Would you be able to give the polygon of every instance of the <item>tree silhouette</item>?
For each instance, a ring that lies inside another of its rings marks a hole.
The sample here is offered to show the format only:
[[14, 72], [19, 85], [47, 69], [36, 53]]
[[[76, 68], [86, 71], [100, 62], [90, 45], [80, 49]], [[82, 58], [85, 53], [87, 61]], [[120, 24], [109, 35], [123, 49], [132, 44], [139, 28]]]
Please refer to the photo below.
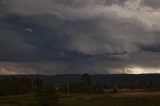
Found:
[[86, 85], [92, 85], [91, 82], [91, 76], [87, 73], [86, 73], [82, 76], [81, 81], [82, 83]]
[[34, 89], [35, 90], [42, 89], [44, 85], [43, 86], [43, 81], [39, 79], [36, 79], [33, 83], [33, 85], [32, 85]]
[[90, 93], [93, 91], [91, 80], [91, 76], [87, 73], [83, 74], [83, 75], [81, 79], [81, 83], [80, 84], [83, 92]]

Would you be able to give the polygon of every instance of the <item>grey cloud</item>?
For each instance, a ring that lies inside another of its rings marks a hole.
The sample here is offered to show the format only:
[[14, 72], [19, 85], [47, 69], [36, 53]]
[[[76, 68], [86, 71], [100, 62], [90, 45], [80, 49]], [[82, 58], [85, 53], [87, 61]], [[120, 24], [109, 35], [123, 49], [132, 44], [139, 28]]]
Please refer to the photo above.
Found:
[[33, 45], [27, 44], [26, 44], [22, 36], [21, 37], [21, 32], [19, 29], [18, 31], [13, 29], [8, 29], [13, 27], [15, 26], [11, 26], [6, 24], [2, 22], [0, 22], [1, 26], [2, 24], [0, 31], [0, 40], [1, 44], [0, 47], [1, 53], [0, 53], [2, 56], [9, 55], [20, 55], [21, 53], [24, 54], [28, 52], [32, 51], [32, 49], [35, 48], [31, 46]]
[[65, 63], [64, 65], [62, 62], [24, 62], [26, 63], [20, 62], [0, 62], [0, 74], [42, 74], [46, 75], [57, 74], [61, 74], [59, 73], [63, 74], [65, 69], [66, 69]]
[[[93, 73], [112, 73], [117, 72], [122, 70], [114, 70], [114, 68], [122, 68], [131, 66], [152, 67], [159, 67], [158, 63], [160, 43], [159, 44], [160, 38], [159, 34], [160, 26], [160, 10], [156, 9], [155, 11], [153, 4], [157, 1], [153, 0], [151, 4], [150, 1], [146, 0], [86, 0], [72, 0], [68, 1], [64, 0], [39, 0], [37, 3], [37, 0], [33, 0], [29, 2], [28, 0], [2, 0], [3, 2], [0, 6], [3, 5], [0, 9], [0, 11], [8, 10], [0, 17], [3, 22], [0, 26], [0, 39], [1, 43], [0, 49], [1, 51], [0, 56], [5, 56], [9, 58], [15, 56], [15, 61], [17, 57], [23, 59], [30, 58], [30, 62], [37, 59], [37, 61], [41, 60], [50, 61], [59, 61], [63, 62], [62, 68], [64, 66], [59, 73], [77, 73], [81, 72], [81, 70], [86, 71]], [[51, 70], [53, 65], [45, 62], [42, 69], [47, 70]], [[41, 64], [33, 64], [36, 68], [32, 68], [33, 72], [37, 73], [33, 70], [39, 70], [37, 67]], [[52, 71], [53, 75], [54, 74], [59, 72], [54, 71], [59, 69], [59, 67]], [[50, 71], [46, 71], [45, 73], [51, 73]], [[23, 64], [19, 67], [25, 67]], [[153, 60], [150, 62], [146, 60]], [[40, 71], [39, 74], [44, 72]], [[24, 56], [27, 58], [22, 58]]]
[[160, 7], [160, 1], [158, 0], [143, 0], [142, 3], [143, 4], [149, 6], [150, 6], [155, 9], [159, 9]]

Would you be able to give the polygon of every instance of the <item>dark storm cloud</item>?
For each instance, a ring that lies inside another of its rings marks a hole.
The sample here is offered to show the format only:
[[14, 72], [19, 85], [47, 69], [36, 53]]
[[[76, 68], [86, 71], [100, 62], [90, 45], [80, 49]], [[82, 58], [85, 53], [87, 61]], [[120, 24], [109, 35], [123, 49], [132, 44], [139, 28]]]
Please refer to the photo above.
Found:
[[159, 8], [160, 8], [160, 1], [158, 0], [143, 0], [143, 2], [142, 2], [144, 5], [151, 6], [151, 7], [156, 9]]
[[[0, 16], [0, 58], [2, 62], [0, 67], [12, 67], [12, 68], [18, 64], [19, 70], [23, 67], [28, 67], [31, 72], [36, 73], [50, 74], [51, 73], [58, 73], [55, 71], [59, 69], [59, 73], [77, 73], [85, 72], [96, 73], [111, 73], [120, 72], [125, 67], [135, 66], [144, 67], [146, 66], [154, 68], [158, 68], [160, 50], [160, 38], [159, 34], [160, 26], [160, 10], [156, 9], [158, 6], [156, 0], [151, 1], [147, 0], [69, 0], [71, 1], [63, 0], [39, 0], [37, 3], [37, 0], [0, 0], [0, 12], [2, 13]], [[3, 61], [13, 61], [18, 63], [3, 63]], [[28, 73], [23, 70], [24, 72], [12, 71], [16, 73]], [[38, 65], [42, 60], [44, 64]], [[23, 61], [23, 65], [19, 63]], [[5, 71], [3, 68], [1, 72]], [[37, 66], [41, 67], [37, 69]], [[57, 68], [53, 67], [61, 66]], [[34, 71], [39, 70], [39, 72]]]

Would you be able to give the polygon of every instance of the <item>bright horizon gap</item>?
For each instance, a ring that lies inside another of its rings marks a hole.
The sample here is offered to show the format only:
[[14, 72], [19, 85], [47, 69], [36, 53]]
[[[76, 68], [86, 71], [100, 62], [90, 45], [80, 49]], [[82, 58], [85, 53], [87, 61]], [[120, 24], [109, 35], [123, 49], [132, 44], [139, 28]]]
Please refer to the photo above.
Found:
[[114, 73], [91, 73], [87, 72], [81, 73], [59, 73], [51, 74], [37, 73], [33, 72], [27, 73], [28, 72], [24, 73], [17, 73], [12, 70], [13, 71], [2, 68], [0, 68], [0, 75], [64, 75], [62, 74], [66, 75], [69, 74], [67, 75], [72, 74], [81, 74], [88, 73], [92, 75], [99, 74], [113, 75], [111, 74], [115, 75], [113, 74], [136, 74], [134, 75], [143, 74], [160, 74], [160, 69], [158, 68], [153, 69], [155, 68], [147, 68], [133, 67], [126, 67], [122, 69], [118, 68], [120, 69], [113, 69], [114, 71]]

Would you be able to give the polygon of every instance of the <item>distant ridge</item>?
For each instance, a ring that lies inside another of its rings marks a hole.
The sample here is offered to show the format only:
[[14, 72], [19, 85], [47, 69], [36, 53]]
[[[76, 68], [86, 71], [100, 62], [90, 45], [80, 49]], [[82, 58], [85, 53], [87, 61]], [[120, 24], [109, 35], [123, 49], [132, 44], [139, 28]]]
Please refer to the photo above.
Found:
[[[106, 85], [119, 86], [117, 85], [124, 86], [133, 86], [139, 84], [141, 82], [143, 82], [145, 84], [149, 84], [151, 83], [156, 85], [160, 85], [160, 74], [136, 74], [138, 75], [132, 74], [100, 74], [93, 74], [92, 77], [92, 83], [95, 84], [101, 84]], [[51, 84], [59, 86], [63, 86], [67, 84], [68, 81], [70, 81], [70, 83], [75, 83], [80, 81], [82, 76], [81, 74], [58, 74], [56, 75], [0, 75], [0, 79], [8, 77], [13, 77], [13, 76], [18, 78], [22, 77], [26, 77], [30, 78], [34, 80], [35, 79], [41, 79], [46, 84]]]

